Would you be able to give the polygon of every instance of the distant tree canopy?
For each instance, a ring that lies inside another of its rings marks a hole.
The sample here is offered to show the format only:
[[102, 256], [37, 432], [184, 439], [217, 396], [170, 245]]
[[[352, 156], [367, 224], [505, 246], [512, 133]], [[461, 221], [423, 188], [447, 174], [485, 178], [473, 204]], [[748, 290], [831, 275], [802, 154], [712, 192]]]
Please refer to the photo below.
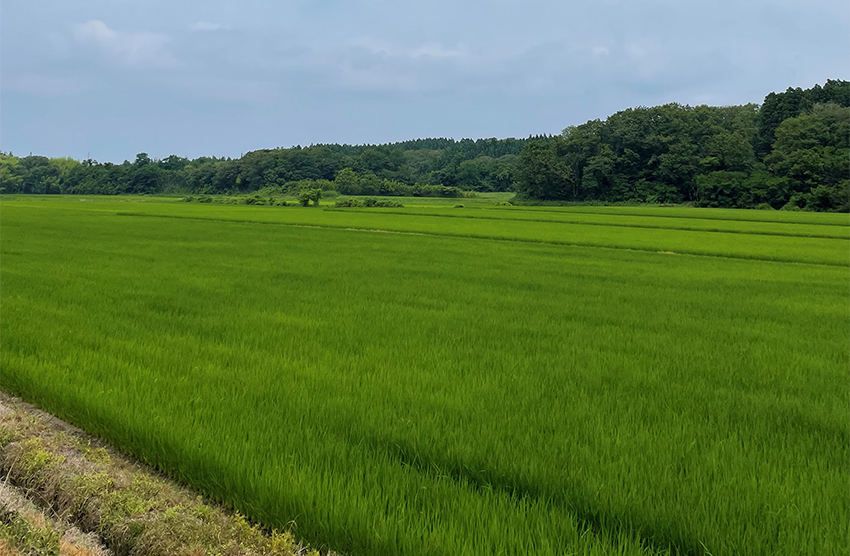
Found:
[[460, 189], [479, 191], [510, 191], [514, 180], [513, 173], [519, 153], [529, 141], [544, 138], [538, 136], [525, 139], [483, 139], [479, 140], [425, 139], [385, 145], [327, 145], [259, 150], [247, 153], [239, 159], [204, 157], [192, 160], [173, 155], [161, 160], [151, 159], [147, 153], [139, 153], [134, 162], [126, 161], [122, 164], [102, 163], [93, 160], [51, 159], [40, 156], [15, 157], [10, 153], [0, 153], [0, 186], [5, 193], [142, 194], [181, 192], [203, 194], [242, 193], [268, 189], [297, 196], [304, 187], [338, 191], [353, 195], [418, 195], [454, 197], [460, 195]]
[[762, 106], [692, 107], [675, 104], [621, 111], [602, 121], [596, 120], [565, 129], [560, 136], [530, 142], [521, 153], [515, 171], [517, 193], [528, 199], [575, 201], [690, 203], [701, 206], [750, 208], [769, 205], [774, 208], [843, 211], [850, 209], [850, 81], [828, 81], [825, 86], [769, 94]]
[[140, 152], [134, 161], [117, 164], [38, 156], [17, 157], [0, 152], [0, 193], [149, 194], [159, 193], [236, 194], [262, 190], [298, 196], [303, 189], [331, 190], [350, 195], [461, 196], [462, 191], [516, 191], [522, 199], [568, 201], [692, 203], [698, 206], [737, 207], [770, 206], [774, 208], [850, 211], [850, 128], [850, 81], [830, 80], [823, 86], [768, 94], [762, 105], [717, 107], [673, 105], [627, 109], [606, 118], [567, 128], [558, 136], [541, 135], [524, 139], [420, 139], [384, 145], [352, 145], [324, 144], [252, 151], [237, 159], [203, 157], [191, 160], [174, 155], [158, 160]]

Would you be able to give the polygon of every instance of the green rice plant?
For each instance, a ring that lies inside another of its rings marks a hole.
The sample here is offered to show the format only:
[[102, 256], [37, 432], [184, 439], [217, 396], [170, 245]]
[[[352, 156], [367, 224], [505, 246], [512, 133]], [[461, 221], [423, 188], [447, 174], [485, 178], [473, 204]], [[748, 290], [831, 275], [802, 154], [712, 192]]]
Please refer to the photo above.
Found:
[[309, 543], [357, 554], [749, 554], [841, 554], [848, 538], [850, 471], [848, 296], [847, 239], [458, 217], [356, 211], [284, 210], [157, 201], [36, 199], [2, 204], [1, 387], [55, 413], [269, 526], [283, 528], [290, 522]]

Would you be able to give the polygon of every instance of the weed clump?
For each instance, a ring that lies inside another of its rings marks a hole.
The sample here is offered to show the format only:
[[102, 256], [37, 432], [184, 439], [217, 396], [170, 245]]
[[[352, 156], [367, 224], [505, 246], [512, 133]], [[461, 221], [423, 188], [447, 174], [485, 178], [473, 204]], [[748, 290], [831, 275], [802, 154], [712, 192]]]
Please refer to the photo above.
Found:
[[11, 555], [20, 554], [28, 556], [54, 556], [59, 554], [61, 537], [59, 533], [48, 523], [41, 519], [41, 523], [32, 523], [15, 512], [11, 511], [4, 507], [0, 507], [0, 555]]

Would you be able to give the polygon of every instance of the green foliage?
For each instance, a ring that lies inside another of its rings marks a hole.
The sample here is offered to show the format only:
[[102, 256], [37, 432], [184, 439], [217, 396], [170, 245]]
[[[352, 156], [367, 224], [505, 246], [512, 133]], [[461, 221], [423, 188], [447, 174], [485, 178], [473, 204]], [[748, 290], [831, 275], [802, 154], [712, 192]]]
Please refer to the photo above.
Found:
[[[77, 162], [70, 159], [48, 159], [44, 157], [17, 158], [0, 152], [0, 192], [15, 193], [120, 194], [184, 193], [235, 196], [256, 191], [262, 196], [298, 195], [301, 189], [314, 188], [346, 194], [387, 195], [438, 195], [455, 190], [457, 185], [487, 191], [507, 191], [510, 187], [515, 159], [526, 139], [487, 139], [475, 141], [427, 140], [376, 146], [321, 145], [253, 151], [238, 159], [204, 157], [190, 160], [173, 155], [161, 160], [152, 159], [147, 153], [139, 153], [133, 163], [127, 161], [119, 165], [88, 160]], [[459, 164], [472, 159], [482, 171], [474, 173], [475, 179], [457, 175]], [[425, 144], [443, 145], [437, 150], [423, 149]]]
[[850, 518], [845, 500], [850, 460], [846, 337], [850, 224], [845, 215], [799, 212], [633, 207], [475, 207], [345, 211], [281, 210], [156, 201], [80, 203], [20, 198], [3, 202], [1, 387], [35, 401], [269, 526], [285, 527], [294, 518], [299, 536], [351, 554], [801, 554], [833, 554], [845, 550]]
[[20, 192], [23, 180], [23, 170], [21, 167], [21, 162], [19, 158], [0, 152], [0, 192], [11, 193]]
[[775, 130], [776, 139], [772, 153], [764, 159], [771, 174], [784, 181], [791, 196], [790, 203], [811, 210], [848, 210], [850, 176], [848, 172], [850, 157], [850, 109], [833, 104], [815, 106], [810, 113], [785, 120]]
[[339, 171], [336, 175], [335, 182], [339, 193], [346, 195], [358, 194], [360, 191], [359, 179], [355, 172], [350, 168], [346, 168]]
[[[521, 153], [515, 171], [517, 193], [525, 199], [589, 202], [692, 203], [702, 206], [749, 208], [764, 202], [776, 208], [789, 204], [819, 211], [848, 211], [847, 184], [850, 177], [847, 149], [847, 106], [850, 102], [850, 82], [829, 81], [824, 88], [816, 87], [808, 91], [791, 90], [781, 95], [769, 94], [760, 110], [754, 105], [714, 108], [706, 106], [691, 107], [674, 104], [650, 108], [635, 108], [616, 113], [603, 122], [597, 120], [565, 129], [560, 136], [529, 143]], [[764, 158], [763, 165], [756, 155], [757, 149]]]
[[208, 204], [216, 204], [233, 205], [238, 204], [256, 206], [269, 206], [282, 207], [289, 206], [286, 200], [281, 198], [269, 197], [257, 193], [257, 194], [236, 197], [222, 196], [201, 195], [196, 197], [191, 195], [187, 196], [182, 199], [185, 202]]
[[555, 137], [547, 141], [535, 141], [526, 146], [521, 153], [519, 159], [517, 189], [519, 194], [524, 197], [544, 200], [569, 198], [570, 192], [574, 190], [572, 169], [562, 155], [564, 139], [560, 137]]
[[[0, 505], [0, 540], [8, 543], [18, 551], [11, 553], [26, 556], [56, 556], [60, 554], [60, 547], [61, 535], [45, 522], [42, 526], [35, 526], [20, 516]], [[8, 545], [4, 543], [0, 545], [0, 550]]]
[[747, 207], [752, 206], [753, 201], [750, 187], [745, 186], [749, 176], [746, 172], [715, 171], [710, 173], [697, 176], [696, 181], [698, 190], [696, 205], [706, 207]]
[[758, 122], [758, 151], [763, 156], [769, 154], [776, 139], [775, 130], [786, 120], [810, 112], [816, 104], [835, 104], [842, 107], [850, 107], [850, 82], [841, 80], [827, 80], [824, 86], [816, 85], [812, 89], [791, 88], [781, 93], [771, 93], [766, 96], [759, 112]]
[[322, 190], [317, 188], [305, 188], [300, 191], [299, 196], [299, 202], [302, 206], [306, 207], [312, 202], [314, 206], [318, 207], [320, 199], [322, 195]]
[[30, 486], [42, 480], [46, 470], [62, 463], [64, 459], [63, 455], [55, 454], [45, 449], [41, 438], [36, 437], [23, 441], [18, 448], [18, 464], [23, 471], [23, 475], [22, 479], [24, 483]]
[[376, 207], [381, 208], [402, 208], [405, 206], [397, 201], [387, 200], [382, 200], [371, 198], [360, 199], [352, 198], [345, 199], [340, 199], [336, 201], [334, 206], [339, 208], [352, 207], [361, 207], [372, 208]]

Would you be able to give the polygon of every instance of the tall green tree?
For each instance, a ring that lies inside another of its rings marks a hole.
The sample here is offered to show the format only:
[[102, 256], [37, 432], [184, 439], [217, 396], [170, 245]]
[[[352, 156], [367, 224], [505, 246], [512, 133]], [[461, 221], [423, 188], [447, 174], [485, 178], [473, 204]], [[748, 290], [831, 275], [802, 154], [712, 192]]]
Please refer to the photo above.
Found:
[[815, 105], [810, 113], [787, 119], [778, 126], [775, 133], [776, 139], [771, 153], [764, 160], [772, 176], [785, 181], [792, 195], [788, 202], [792, 205], [815, 210], [846, 210], [849, 202], [850, 186], [850, 108], [833, 104]]
[[564, 139], [560, 137], [555, 137], [547, 141], [535, 141], [528, 144], [520, 154], [517, 170], [517, 178], [516, 187], [519, 194], [524, 197], [529, 198], [547, 200], [567, 199], [574, 189], [571, 176], [572, 170], [559, 154], [559, 147], [563, 146]]

